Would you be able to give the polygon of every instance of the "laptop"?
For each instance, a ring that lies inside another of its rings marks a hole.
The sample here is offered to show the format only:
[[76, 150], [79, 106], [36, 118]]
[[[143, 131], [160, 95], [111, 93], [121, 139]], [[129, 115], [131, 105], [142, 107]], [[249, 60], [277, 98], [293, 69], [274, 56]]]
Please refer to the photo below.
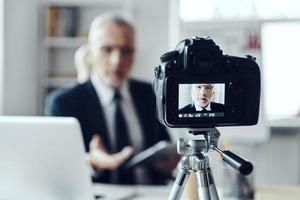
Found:
[[23, 199], [30, 200], [94, 200], [91, 182], [88, 163], [86, 159], [79, 123], [75, 118], [53, 117], [0, 117], [0, 199], [7, 200], [19, 200]]

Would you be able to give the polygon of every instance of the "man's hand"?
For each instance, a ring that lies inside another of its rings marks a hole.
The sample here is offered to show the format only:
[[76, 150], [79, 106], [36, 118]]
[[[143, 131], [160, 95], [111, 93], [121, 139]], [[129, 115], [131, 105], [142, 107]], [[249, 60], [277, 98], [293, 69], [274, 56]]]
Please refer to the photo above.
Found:
[[133, 154], [133, 148], [129, 146], [123, 148], [120, 152], [113, 154], [109, 154], [106, 150], [99, 135], [94, 135], [90, 143], [89, 148], [90, 146], [90, 151], [88, 155], [89, 160], [95, 170], [101, 170], [106, 169], [113, 170], [117, 168]]

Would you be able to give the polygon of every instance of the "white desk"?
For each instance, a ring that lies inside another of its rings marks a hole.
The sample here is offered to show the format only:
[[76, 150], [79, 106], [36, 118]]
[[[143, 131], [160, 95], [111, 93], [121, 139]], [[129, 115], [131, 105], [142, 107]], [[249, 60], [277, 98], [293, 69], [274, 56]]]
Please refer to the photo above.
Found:
[[300, 187], [298, 186], [265, 186], [267, 187], [262, 187], [258, 188], [255, 197], [256, 197], [255, 200], [299, 200], [300, 198]]
[[[124, 186], [104, 184], [94, 184], [94, 193], [104, 197], [99, 199], [100, 200], [159, 200], [166, 200], [171, 190], [171, 186]], [[296, 200], [300, 199], [300, 186], [267, 186], [265, 187], [261, 187], [256, 189], [255, 200]], [[236, 200], [236, 198], [226, 198], [220, 197], [220, 199], [225, 200]]]
[[[98, 199], [100, 200], [164, 200], [168, 199], [169, 194], [172, 186], [125, 186], [121, 185], [99, 184], [94, 184], [93, 188], [94, 190], [94, 194], [99, 195], [102, 197]], [[225, 198], [221, 196], [222, 194], [221, 190], [218, 190], [220, 198], [220, 199], [225, 200], [238, 200], [235, 198]], [[188, 199], [191, 200], [193, 199]]]
[[167, 186], [122, 186], [118, 185], [102, 184], [94, 184], [93, 188], [94, 190], [94, 194], [95, 194], [99, 195], [104, 197], [103, 198], [99, 198], [99, 200], [132, 200], [130, 199], [139, 200], [166, 200], [168, 197], [171, 187]]

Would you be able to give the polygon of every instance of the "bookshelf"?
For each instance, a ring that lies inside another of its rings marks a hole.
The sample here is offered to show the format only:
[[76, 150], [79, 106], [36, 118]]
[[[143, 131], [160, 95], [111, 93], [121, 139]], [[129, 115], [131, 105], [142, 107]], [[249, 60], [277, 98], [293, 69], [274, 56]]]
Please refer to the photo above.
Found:
[[77, 76], [74, 64], [74, 54], [79, 46], [87, 42], [87, 37], [90, 24], [95, 17], [101, 14], [109, 12], [123, 13], [132, 18], [133, 12], [133, 0], [55, 0], [49, 0], [40, 5], [40, 35], [39, 56], [39, 101], [38, 112], [42, 115], [44, 106], [45, 98], [50, 92], [57, 88], [76, 82], [76, 78]]
[[53, 38], [46, 38], [45, 41], [45, 46], [48, 48], [76, 48], [82, 44], [88, 41], [86, 37], [55, 37]]

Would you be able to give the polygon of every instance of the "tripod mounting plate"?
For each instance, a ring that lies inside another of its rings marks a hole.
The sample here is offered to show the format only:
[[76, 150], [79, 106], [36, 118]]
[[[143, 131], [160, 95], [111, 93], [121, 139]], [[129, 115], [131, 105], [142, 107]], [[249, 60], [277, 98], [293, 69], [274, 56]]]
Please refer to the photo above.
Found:
[[203, 135], [205, 139], [193, 140], [186, 140], [183, 138], [178, 138], [177, 145], [177, 150], [179, 154], [188, 155], [194, 155], [208, 152], [210, 150], [208, 149], [213, 149], [213, 147], [217, 147], [220, 135], [219, 131], [215, 128], [204, 128], [202, 129], [193, 129], [189, 130], [189, 133], [195, 135]]

